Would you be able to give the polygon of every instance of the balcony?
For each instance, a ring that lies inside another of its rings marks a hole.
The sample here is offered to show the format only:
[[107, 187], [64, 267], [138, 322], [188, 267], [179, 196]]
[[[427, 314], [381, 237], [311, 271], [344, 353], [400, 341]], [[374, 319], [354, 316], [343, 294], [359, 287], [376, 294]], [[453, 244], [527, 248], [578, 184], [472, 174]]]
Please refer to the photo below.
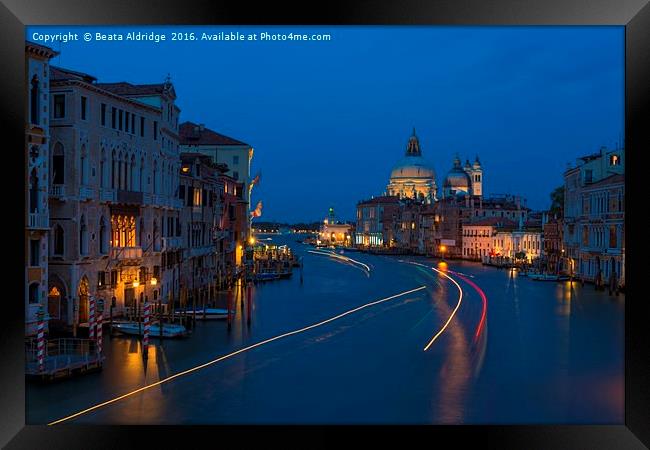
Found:
[[117, 193], [117, 202], [124, 204], [132, 204], [139, 205], [143, 204], [143, 193], [134, 191], [118, 190]]
[[205, 245], [203, 246], [197, 247], [193, 247], [189, 249], [189, 256], [192, 257], [203, 256], [212, 254], [216, 252], [215, 246], [213, 245]]
[[94, 197], [94, 191], [91, 187], [85, 186], [81, 186], [79, 190], [79, 198], [81, 201], [93, 199]]
[[116, 248], [111, 248], [110, 253], [110, 258], [113, 260], [137, 260], [142, 258], [142, 247], [118, 247]]
[[100, 192], [100, 202], [116, 202], [116, 194], [115, 190], [111, 189], [101, 189]]
[[167, 206], [167, 196], [157, 194], [153, 196], [153, 202], [154, 206]]
[[52, 185], [50, 189], [50, 197], [60, 199], [65, 199], [66, 192], [65, 187], [65, 185]]
[[146, 205], [151, 205], [153, 204], [154, 196], [150, 193], [142, 193], [143, 197], [143, 204]]
[[164, 251], [176, 249], [181, 248], [182, 244], [182, 238], [180, 237], [163, 237], [161, 238], [162, 242], [162, 251]]
[[36, 212], [34, 213], [29, 213], [28, 218], [28, 228], [33, 229], [38, 229], [45, 230], [49, 229], [49, 215], [46, 213], [42, 213]]

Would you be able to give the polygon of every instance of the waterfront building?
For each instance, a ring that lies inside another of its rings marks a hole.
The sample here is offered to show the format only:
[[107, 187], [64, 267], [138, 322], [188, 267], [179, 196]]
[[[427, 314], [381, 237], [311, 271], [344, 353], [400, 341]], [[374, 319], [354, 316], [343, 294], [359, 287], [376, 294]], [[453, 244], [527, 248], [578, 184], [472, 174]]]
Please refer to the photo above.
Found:
[[624, 177], [624, 149], [610, 150], [604, 147], [599, 152], [578, 159], [578, 164], [565, 172], [565, 201], [563, 238], [567, 269], [571, 273], [588, 281], [604, 284], [609, 282], [610, 276], [615, 279], [618, 286], [625, 286], [624, 203], [625, 188]]
[[516, 223], [508, 219], [491, 217], [487, 218], [482, 218], [462, 225], [462, 259], [475, 260], [479, 261], [486, 257], [507, 256], [502, 253], [503, 249], [510, 250], [508, 243], [512, 240], [502, 236], [498, 239], [495, 239], [498, 232], [504, 233], [507, 230], [512, 230], [516, 228]]
[[436, 228], [439, 223], [439, 215], [434, 208], [428, 208], [420, 212], [419, 217], [419, 224], [418, 228], [419, 232], [418, 245], [418, 249], [417, 253], [429, 256], [436, 254]]
[[488, 262], [495, 258], [505, 258], [509, 260], [524, 259], [529, 263], [535, 262], [541, 257], [543, 248], [541, 227], [538, 223], [530, 222], [524, 223], [522, 219], [517, 223], [511, 220], [493, 217], [473, 221], [463, 224], [462, 229], [463, 238], [462, 242], [464, 259]]
[[397, 224], [400, 205], [400, 199], [396, 196], [382, 196], [380, 197], [375, 197], [369, 200], [362, 201], [357, 204], [357, 218], [355, 238], [355, 244], [362, 248], [389, 248], [396, 247]]
[[210, 156], [215, 163], [225, 164], [228, 168], [227, 175], [244, 185], [243, 196], [244, 201], [250, 202], [250, 194], [251, 182], [250, 167], [254, 151], [249, 144], [224, 135], [205, 127], [205, 124], [197, 124], [189, 121], [181, 124], [179, 129], [181, 148], [183, 152], [196, 152]]
[[[24, 193], [25, 218], [24, 254], [26, 258], [24, 286], [25, 332], [27, 336], [35, 335], [36, 331], [39, 311], [43, 312], [47, 330], [48, 319], [57, 316], [56, 304], [51, 309], [47, 302], [48, 288], [48, 266], [47, 261], [49, 249], [49, 212], [48, 195], [50, 156], [49, 148], [50, 144], [49, 125], [50, 95], [49, 91], [50, 81], [50, 59], [58, 54], [50, 48], [26, 41], [25, 48], [25, 84], [27, 91], [24, 98], [26, 103], [25, 142], [25, 184], [27, 188]], [[59, 293], [55, 290], [51, 293], [55, 296]]]
[[564, 250], [562, 232], [563, 234], [563, 224], [561, 218], [554, 217], [544, 222], [543, 227], [543, 233], [544, 251], [546, 266], [546, 270], [553, 273], [557, 273], [563, 269]]
[[429, 205], [424, 202], [414, 201], [407, 199], [400, 202], [397, 219], [397, 247], [407, 252], [418, 254], [424, 253], [425, 243], [428, 237], [421, 228], [422, 224], [422, 214], [426, 211], [431, 211], [434, 205]]
[[[172, 269], [178, 262], [179, 241], [180, 203], [177, 192], [180, 166], [178, 135], [179, 108], [175, 104], [176, 95], [170, 79], [158, 84], [98, 83], [94, 76], [66, 69], [50, 67], [50, 76], [50, 205], [49, 300], [57, 324], [74, 331], [88, 325], [90, 297], [103, 301], [104, 307], [117, 315], [146, 299], [156, 302], [178, 291], [178, 268]], [[163, 254], [165, 259], [175, 263], [162, 265]]]
[[323, 221], [319, 234], [319, 238], [321, 242], [336, 245], [350, 246], [352, 243], [352, 238], [353, 228], [351, 224], [343, 223], [337, 220], [333, 207], [330, 207], [327, 216]]
[[387, 188], [387, 196], [396, 196], [402, 199], [412, 199], [421, 201], [430, 204], [436, 200], [436, 189], [435, 173], [433, 169], [422, 156], [419, 140], [413, 128], [413, 132], [408, 141], [404, 158], [393, 168]]
[[180, 293], [182, 299], [190, 304], [202, 305], [204, 301], [210, 302], [214, 296], [216, 282], [225, 266], [225, 256], [223, 250], [217, 251], [217, 240], [213, 239], [215, 230], [221, 218], [219, 205], [220, 193], [218, 180], [219, 176], [226, 168], [218, 168], [209, 156], [198, 153], [181, 153], [179, 198], [183, 203], [180, 220], [181, 235], [183, 252], [181, 260]]
[[228, 175], [229, 170], [225, 164], [216, 164], [220, 172], [218, 177], [219, 195], [219, 210], [217, 215], [219, 219], [214, 234], [214, 238], [217, 242], [217, 251], [223, 257], [223, 264], [218, 265], [218, 284], [220, 289], [226, 285], [230, 284], [241, 265], [248, 233], [249, 221], [248, 203], [244, 198], [245, 187], [243, 183]]

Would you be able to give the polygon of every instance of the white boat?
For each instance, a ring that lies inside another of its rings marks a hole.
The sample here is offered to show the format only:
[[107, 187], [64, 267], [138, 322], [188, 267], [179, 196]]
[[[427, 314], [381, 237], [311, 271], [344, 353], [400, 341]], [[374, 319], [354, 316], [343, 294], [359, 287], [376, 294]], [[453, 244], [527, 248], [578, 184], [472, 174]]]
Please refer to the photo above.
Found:
[[563, 275], [545, 274], [541, 274], [535, 273], [537, 274], [529, 274], [529, 278], [534, 280], [537, 281], [563, 281], [568, 280], [568, 277]]
[[177, 311], [173, 314], [177, 317], [183, 317], [183, 316], [192, 318], [195, 314], [196, 320], [215, 320], [226, 319], [228, 315], [228, 310], [223, 308], [205, 308], [205, 315], [203, 309], [192, 310]]
[[[112, 329], [124, 334], [140, 336], [144, 334], [144, 324], [138, 324], [138, 322], [118, 322], [112, 324]], [[187, 329], [183, 326], [178, 324], [172, 324], [164, 323], [162, 329], [162, 336], [165, 338], [172, 338], [186, 336], [188, 333]], [[160, 327], [157, 322], [150, 325], [149, 332], [149, 337], [160, 337]]]

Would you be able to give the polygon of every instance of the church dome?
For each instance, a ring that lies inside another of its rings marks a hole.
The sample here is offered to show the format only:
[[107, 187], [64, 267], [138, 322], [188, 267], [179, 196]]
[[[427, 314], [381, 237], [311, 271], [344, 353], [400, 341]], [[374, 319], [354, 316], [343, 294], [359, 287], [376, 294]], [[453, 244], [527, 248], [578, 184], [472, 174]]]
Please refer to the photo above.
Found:
[[433, 169], [422, 156], [419, 141], [414, 128], [413, 133], [409, 139], [404, 158], [399, 163], [395, 165], [391, 172], [390, 179], [387, 189], [388, 195], [395, 195], [401, 198], [413, 198], [422, 199], [428, 202], [434, 201], [436, 197], [435, 171]]
[[391, 179], [404, 178], [435, 178], [435, 173], [434, 171], [421, 156], [407, 156], [394, 167], [391, 173]]
[[450, 188], [455, 191], [461, 190], [468, 192], [471, 185], [471, 180], [469, 176], [461, 166], [460, 158], [456, 157], [454, 161], [454, 166], [448, 173], [445, 179], [444, 184], [444, 188]]
[[405, 156], [393, 169], [391, 173], [391, 179], [408, 178], [414, 178], [431, 179], [435, 178], [435, 172], [422, 156], [419, 141], [414, 129], [412, 134], [409, 139], [406, 151]]

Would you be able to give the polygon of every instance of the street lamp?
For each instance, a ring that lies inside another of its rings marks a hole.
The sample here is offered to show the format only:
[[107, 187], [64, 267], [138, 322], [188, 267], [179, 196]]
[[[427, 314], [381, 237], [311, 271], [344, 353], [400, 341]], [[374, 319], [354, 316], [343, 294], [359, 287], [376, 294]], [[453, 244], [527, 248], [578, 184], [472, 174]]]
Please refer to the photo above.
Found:
[[444, 259], [444, 255], [446, 251], [446, 246], [444, 245], [440, 245], [440, 250], [442, 257], [443, 261]]

